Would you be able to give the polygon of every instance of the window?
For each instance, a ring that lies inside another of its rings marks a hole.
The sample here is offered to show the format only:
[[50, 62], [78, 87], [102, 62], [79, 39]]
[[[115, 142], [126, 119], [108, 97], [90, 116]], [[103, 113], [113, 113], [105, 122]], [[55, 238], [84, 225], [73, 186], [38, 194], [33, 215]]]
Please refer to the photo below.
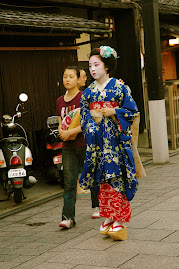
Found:
[[115, 25], [114, 18], [112, 17], [105, 17], [105, 25], [108, 27], [110, 27], [108, 28], [114, 31], [115, 31]]

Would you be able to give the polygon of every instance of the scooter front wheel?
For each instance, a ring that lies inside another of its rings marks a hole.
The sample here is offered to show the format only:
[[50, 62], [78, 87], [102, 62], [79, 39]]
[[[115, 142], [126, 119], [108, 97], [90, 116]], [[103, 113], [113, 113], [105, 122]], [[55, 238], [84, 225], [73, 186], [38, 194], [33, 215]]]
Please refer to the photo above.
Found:
[[17, 205], [18, 204], [22, 202], [22, 197], [23, 193], [22, 192], [22, 188], [18, 188], [14, 189], [14, 201]]

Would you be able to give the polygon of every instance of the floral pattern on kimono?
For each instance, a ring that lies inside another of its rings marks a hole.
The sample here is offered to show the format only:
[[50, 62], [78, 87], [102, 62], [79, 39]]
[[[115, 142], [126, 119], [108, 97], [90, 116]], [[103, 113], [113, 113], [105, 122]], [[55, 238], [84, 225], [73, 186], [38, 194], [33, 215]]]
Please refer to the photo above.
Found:
[[[139, 114], [136, 104], [127, 88], [115, 78], [110, 78], [104, 88], [99, 89], [97, 82], [95, 81], [86, 88], [82, 95], [80, 103], [81, 108], [80, 112], [81, 118], [81, 127], [84, 134], [87, 146], [86, 155], [84, 166], [80, 179], [80, 186], [84, 189], [88, 189], [93, 186], [97, 189], [102, 182], [106, 182], [119, 192], [126, 195], [129, 201], [132, 199], [138, 187], [138, 182], [136, 178], [136, 174], [131, 141], [132, 132], [131, 131], [131, 126], [134, 119]], [[116, 114], [114, 117], [108, 117], [102, 116], [101, 122], [96, 123], [94, 117], [91, 116], [89, 106], [93, 102], [101, 102], [99, 101], [108, 102], [118, 102], [118, 108], [115, 108]], [[119, 130], [119, 125], [117, 121], [119, 121], [122, 131]]]

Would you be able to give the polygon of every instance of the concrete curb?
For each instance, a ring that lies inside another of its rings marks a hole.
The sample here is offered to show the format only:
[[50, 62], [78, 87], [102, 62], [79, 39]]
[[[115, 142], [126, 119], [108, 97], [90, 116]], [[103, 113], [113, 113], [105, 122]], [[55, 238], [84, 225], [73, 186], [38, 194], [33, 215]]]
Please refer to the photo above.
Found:
[[32, 201], [28, 201], [27, 204], [22, 204], [16, 205], [15, 204], [16, 208], [13, 208], [8, 210], [1, 213], [0, 214], [0, 219], [4, 218], [5, 217], [9, 216], [13, 214], [18, 213], [22, 211], [33, 207], [49, 201], [57, 198], [62, 196], [63, 195], [63, 191], [60, 191], [60, 192], [50, 195], [45, 195], [39, 199]]

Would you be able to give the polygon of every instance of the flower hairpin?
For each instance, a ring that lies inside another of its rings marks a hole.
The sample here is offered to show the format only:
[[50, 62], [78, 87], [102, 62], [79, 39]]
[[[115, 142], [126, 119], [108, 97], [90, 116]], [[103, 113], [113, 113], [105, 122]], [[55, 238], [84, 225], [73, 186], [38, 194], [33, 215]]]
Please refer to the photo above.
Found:
[[118, 58], [117, 53], [114, 49], [109, 46], [100, 46], [98, 50], [100, 54], [103, 58], [108, 58], [112, 55], [117, 59]]

